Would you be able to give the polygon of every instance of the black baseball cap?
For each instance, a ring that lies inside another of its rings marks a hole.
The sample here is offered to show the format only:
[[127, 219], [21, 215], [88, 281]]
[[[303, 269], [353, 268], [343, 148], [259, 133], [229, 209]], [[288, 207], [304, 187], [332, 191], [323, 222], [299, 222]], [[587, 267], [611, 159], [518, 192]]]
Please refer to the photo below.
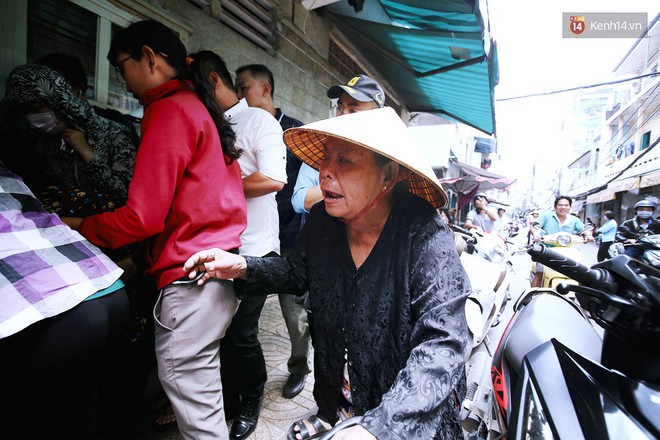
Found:
[[378, 83], [367, 75], [361, 74], [352, 78], [344, 85], [335, 85], [329, 88], [327, 92], [328, 98], [333, 99], [339, 98], [340, 95], [345, 92], [357, 101], [364, 102], [374, 101], [382, 108], [385, 102], [385, 93]]

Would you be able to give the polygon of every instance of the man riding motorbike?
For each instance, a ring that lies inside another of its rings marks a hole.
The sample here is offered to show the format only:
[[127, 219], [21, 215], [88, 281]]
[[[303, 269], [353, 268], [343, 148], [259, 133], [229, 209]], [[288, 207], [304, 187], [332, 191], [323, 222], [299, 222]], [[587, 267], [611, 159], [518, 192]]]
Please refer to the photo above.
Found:
[[495, 213], [488, 209], [488, 205], [489, 201], [487, 197], [484, 193], [477, 193], [473, 199], [474, 209], [468, 212], [466, 221], [464, 227], [468, 230], [475, 228], [483, 232], [492, 232], [495, 227], [495, 222], [499, 219]]
[[[593, 242], [594, 240], [591, 230], [587, 228], [578, 218], [570, 214], [570, 210], [572, 203], [572, 198], [566, 196], [560, 195], [556, 197], [554, 204], [554, 211], [546, 211], [540, 214], [537, 221], [538, 227], [530, 227], [530, 231], [533, 237], [534, 242], [540, 241], [542, 237], [542, 232], [546, 234], [553, 234], [561, 231], [583, 236], [587, 242]], [[537, 262], [536, 271], [531, 282], [531, 287], [539, 287], [542, 285], [543, 273], [543, 265]]]
[[[655, 207], [655, 203], [649, 200], [645, 199], [636, 203], [634, 207], [636, 213], [635, 217], [624, 222], [618, 227], [614, 241], [626, 244], [635, 244], [639, 238], [650, 235], [656, 234], [660, 234], [660, 221], [653, 218]], [[625, 246], [625, 254], [632, 258], [641, 259], [644, 250], [636, 246]]]

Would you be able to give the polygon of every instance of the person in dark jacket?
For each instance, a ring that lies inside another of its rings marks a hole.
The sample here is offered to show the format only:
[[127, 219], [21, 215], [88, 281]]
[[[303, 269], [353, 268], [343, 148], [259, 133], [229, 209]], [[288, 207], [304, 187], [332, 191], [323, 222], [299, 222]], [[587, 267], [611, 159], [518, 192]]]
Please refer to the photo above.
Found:
[[452, 232], [436, 211], [446, 203], [446, 197], [426, 159], [412, 140], [403, 122], [390, 107], [328, 119], [285, 131], [285, 144], [304, 162], [320, 171], [320, 184], [325, 199], [314, 206], [291, 254], [286, 257], [258, 258], [233, 255], [217, 249], [202, 250], [189, 257], [183, 268], [192, 278], [203, 272], [200, 284], [212, 278], [235, 279], [246, 293], [275, 291], [301, 295], [308, 290], [315, 337], [314, 394], [319, 413], [309, 418], [295, 422], [288, 431], [288, 439], [306, 439], [332, 427], [338, 420], [362, 415], [360, 423], [333, 438], [424, 438], [463, 439], [458, 412], [465, 392], [464, 363], [470, 347], [464, 308], [471, 287], [455, 249]]
[[636, 213], [635, 217], [624, 222], [617, 228], [615, 241], [630, 245], [625, 247], [625, 254], [633, 258], [639, 259], [644, 254], [642, 250], [634, 245], [640, 237], [656, 234], [660, 234], [660, 222], [652, 217], [655, 210], [655, 203], [649, 200], [645, 199], [636, 203], [634, 207]]

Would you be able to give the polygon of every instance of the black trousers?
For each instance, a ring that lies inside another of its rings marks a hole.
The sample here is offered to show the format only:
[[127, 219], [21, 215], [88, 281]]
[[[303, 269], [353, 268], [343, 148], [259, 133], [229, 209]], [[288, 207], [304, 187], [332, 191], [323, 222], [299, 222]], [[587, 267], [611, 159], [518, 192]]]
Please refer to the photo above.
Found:
[[601, 242], [599, 246], [598, 252], [597, 255], [597, 261], [600, 262], [610, 258], [609, 253], [609, 247], [614, 243], [612, 242]]
[[0, 423], [3, 438], [20, 439], [39, 439], [52, 438], [87, 439], [91, 437], [96, 399], [93, 394], [99, 380], [104, 373], [104, 359], [118, 347], [128, 322], [129, 309], [126, 291], [122, 289], [108, 295], [82, 303], [67, 312], [35, 323], [19, 333], [0, 340]]
[[[256, 399], [262, 396], [267, 378], [266, 366], [262, 348], [258, 338], [258, 328], [259, 320], [268, 292], [261, 294], [250, 293], [244, 296], [220, 345], [221, 373], [225, 413], [228, 420], [235, 417], [240, 407], [240, 402], [246, 399]], [[271, 252], [265, 257], [278, 256], [276, 252]]]

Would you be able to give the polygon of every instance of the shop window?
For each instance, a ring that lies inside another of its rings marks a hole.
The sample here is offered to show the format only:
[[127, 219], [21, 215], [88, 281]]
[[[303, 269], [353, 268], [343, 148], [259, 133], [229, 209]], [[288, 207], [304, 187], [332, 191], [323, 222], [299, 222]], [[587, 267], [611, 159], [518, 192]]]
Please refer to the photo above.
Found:
[[[74, 54], [80, 58], [89, 78], [95, 78], [97, 20], [94, 14], [72, 3], [53, 0], [30, 0], [28, 4], [27, 61], [31, 63], [43, 56], [50, 53], [63, 53]], [[93, 83], [89, 85], [93, 88]]]
[[[27, 62], [32, 62], [49, 53], [64, 53], [76, 55], [81, 61], [86, 72], [88, 87], [87, 98], [95, 104], [110, 106], [127, 113], [140, 108], [139, 102], [125, 90], [125, 86], [116, 75], [113, 68], [105, 58], [112, 35], [120, 26], [76, 3], [58, 0], [29, 0], [28, 5], [27, 36]], [[124, 17], [121, 24], [126, 25], [129, 21]], [[99, 69], [103, 69], [103, 73], [99, 75]]]

